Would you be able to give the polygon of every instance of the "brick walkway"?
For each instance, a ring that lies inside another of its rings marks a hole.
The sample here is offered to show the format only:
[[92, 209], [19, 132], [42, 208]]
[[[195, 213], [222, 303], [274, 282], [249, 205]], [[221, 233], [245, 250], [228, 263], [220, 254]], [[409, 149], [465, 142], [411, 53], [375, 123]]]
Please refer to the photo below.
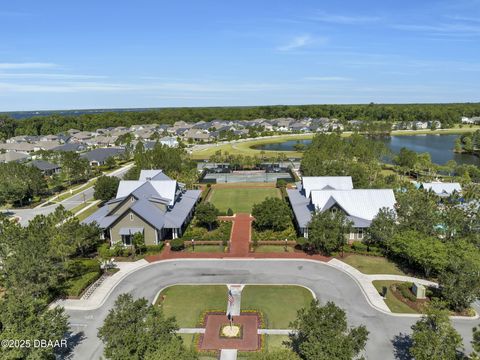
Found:
[[258, 323], [257, 315], [242, 315], [234, 317], [234, 323], [243, 325], [243, 335], [241, 339], [228, 339], [219, 337], [221, 326], [229, 323], [225, 315], [207, 315], [205, 330], [205, 334], [201, 335], [199, 347], [202, 350], [239, 349], [237, 350], [252, 351], [257, 350], [259, 346]]
[[223, 221], [233, 221], [232, 230], [230, 240], [230, 251], [227, 253], [200, 253], [178, 252], [171, 251], [169, 246], [165, 246], [164, 250], [160, 254], [144, 257], [149, 262], [171, 259], [213, 259], [236, 258], [272, 259], [308, 259], [326, 262], [332, 258], [320, 255], [310, 255], [303, 252], [267, 253], [255, 253], [249, 252], [250, 248], [251, 230], [251, 224], [254, 219], [250, 214], [240, 213], [233, 216], [228, 216], [218, 217]]

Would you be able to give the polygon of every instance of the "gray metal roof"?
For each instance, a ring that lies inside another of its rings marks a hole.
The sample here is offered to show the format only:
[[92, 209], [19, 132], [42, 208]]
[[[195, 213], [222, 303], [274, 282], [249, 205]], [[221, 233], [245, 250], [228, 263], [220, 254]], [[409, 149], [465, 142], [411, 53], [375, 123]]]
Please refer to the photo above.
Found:
[[86, 224], [90, 224], [96, 222], [100, 228], [105, 229], [109, 227], [118, 217], [118, 215], [113, 215], [107, 216], [109, 212], [108, 205], [106, 205], [102, 207], [97, 211], [82, 221], [82, 223]]
[[299, 189], [287, 189], [287, 192], [291, 206], [293, 210], [296, 220], [299, 226], [303, 228], [307, 227], [311, 219], [312, 215], [312, 208], [309, 199], [302, 195]]
[[168, 210], [165, 214], [165, 228], [178, 228], [184, 223], [186, 218], [194, 206], [200, 196], [201, 190], [188, 190], [184, 193], [183, 193], [173, 208]]
[[57, 165], [43, 160], [34, 160], [29, 163], [29, 165], [30, 165], [37, 168], [42, 171], [55, 170], [60, 168], [61, 167]]
[[89, 161], [92, 162], [90, 161], [104, 162], [107, 158], [115, 156], [117, 156], [124, 153], [126, 151], [122, 148], [97, 148], [81, 155], [81, 157], [85, 158]]
[[162, 211], [149, 201], [145, 199], [140, 199], [133, 204], [130, 209], [147, 222], [158, 230], [162, 229], [165, 223], [164, 214]]

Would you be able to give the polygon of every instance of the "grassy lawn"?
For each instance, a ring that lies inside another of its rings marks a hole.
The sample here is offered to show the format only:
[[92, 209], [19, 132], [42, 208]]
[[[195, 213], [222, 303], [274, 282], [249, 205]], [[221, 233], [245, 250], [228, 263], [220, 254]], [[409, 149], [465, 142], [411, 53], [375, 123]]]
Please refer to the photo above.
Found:
[[[406, 304], [397, 299], [389, 289], [387, 293], [386, 299], [384, 300], [386, 304], [392, 312], [397, 313], [410, 313], [417, 314], [418, 312], [413, 309]], [[401, 283], [397, 281], [377, 280], [372, 282], [377, 290], [381, 293], [384, 286], [385, 287], [389, 288], [391, 284]]]
[[214, 188], [210, 197], [209, 202], [213, 203], [220, 211], [227, 211], [230, 207], [234, 213], [250, 213], [254, 204], [262, 202], [266, 197], [280, 197], [279, 189], [273, 188], [264, 188], [260, 187], [256, 188], [234, 187], [228, 188]]
[[[253, 156], [258, 155], [258, 156], [262, 155], [261, 150], [254, 149], [251, 147], [264, 144], [281, 142], [291, 140], [299, 140], [312, 138], [312, 135], [298, 134], [292, 135], [278, 135], [262, 139], [256, 139], [238, 142], [222, 144], [215, 144], [203, 149], [193, 151], [191, 155], [191, 159], [207, 159], [217, 151], [227, 152], [233, 155], [238, 155], [240, 154]], [[264, 151], [263, 156], [270, 158], [271, 157], [276, 157], [282, 151]], [[301, 157], [303, 153], [295, 151], [283, 151], [289, 157]]]
[[224, 251], [224, 246], [222, 245], [195, 245], [194, 251], [190, 245], [185, 251], [187, 252], [194, 253], [208, 253], [212, 252], [217, 253], [223, 253]]
[[265, 342], [266, 344], [265, 349], [269, 352], [277, 350], [283, 350], [288, 349], [284, 344], [283, 346], [283, 342], [288, 340], [289, 339], [287, 335], [265, 335]]
[[[284, 253], [285, 251], [285, 247], [280, 245], [259, 245], [255, 250], [256, 253]], [[287, 252], [294, 252], [294, 250], [291, 246], [287, 246]]]
[[77, 217], [81, 222], [89, 216], [96, 212], [99, 208], [100, 203], [99, 203], [95, 205], [86, 210], [77, 216]]
[[176, 285], [164, 289], [161, 294], [165, 296], [164, 300], [162, 304], [165, 315], [168, 317], [174, 316], [179, 327], [195, 327], [199, 321], [202, 313], [207, 310], [226, 310], [227, 302], [227, 294], [228, 288], [224, 285]]
[[343, 261], [359, 270], [361, 272], [367, 274], [384, 274], [403, 275], [407, 275], [399, 269], [395, 264], [387, 259], [382, 257], [369, 256], [353, 254], [347, 256], [343, 258], [339, 258], [339, 260]]
[[310, 291], [302, 287], [282, 285], [274, 286], [253, 285], [245, 287], [242, 293], [242, 309], [257, 309], [263, 312], [266, 324], [266, 328], [279, 329], [286, 329], [291, 321], [295, 320], [298, 310], [309, 305], [312, 299]]

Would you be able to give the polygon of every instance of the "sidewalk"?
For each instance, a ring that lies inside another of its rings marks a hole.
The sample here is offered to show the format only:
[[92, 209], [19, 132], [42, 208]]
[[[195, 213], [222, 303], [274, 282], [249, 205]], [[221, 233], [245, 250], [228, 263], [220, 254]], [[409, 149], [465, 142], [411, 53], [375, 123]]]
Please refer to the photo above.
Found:
[[[387, 280], [411, 282], [415, 282], [424, 285], [438, 287], [437, 283], [430, 281], [407, 276], [386, 274], [370, 275], [362, 273], [355, 268], [340, 260], [333, 258], [327, 264], [340, 270], [350, 275], [360, 286], [366, 296], [367, 299], [372, 306], [380, 310], [388, 313], [392, 313], [379, 293], [371, 281], [378, 280]], [[401, 314], [402, 316], [407, 314]]]
[[106, 278], [93, 292], [88, 299], [72, 299], [58, 300], [51, 304], [50, 308], [61, 306], [70, 310], [93, 310], [101, 306], [115, 286], [123, 280], [129, 274], [149, 264], [148, 262], [142, 259], [134, 262], [117, 262], [116, 264], [119, 269], [115, 274]]

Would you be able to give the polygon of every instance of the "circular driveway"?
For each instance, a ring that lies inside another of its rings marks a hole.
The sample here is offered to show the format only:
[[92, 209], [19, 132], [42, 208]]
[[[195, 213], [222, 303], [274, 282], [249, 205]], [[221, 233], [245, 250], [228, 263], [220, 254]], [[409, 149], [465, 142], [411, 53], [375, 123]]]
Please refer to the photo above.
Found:
[[[406, 339], [403, 335], [411, 333], [410, 327], [417, 319], [409, 317], [395, 316], [379, 312], [370, 306], [358, 284], [344, 272], [319, 262], [296, 260], [248, 260], [182, 260], [158, 262], [142, 268], [125, 277], [113, 290], [100, 308], [90, 311], [68, 310], [73, 331], [79, 335], [73, 338], [79, 339], [74, 351], [74, 359], [99, 359], [103, 352], [102, 344], [97, 337], [97, 330], [112, 307], [118, 295], [124, 293], [131, 293], [135, 298], [144, 297], [152, 302], [157, 294], [164, 287], [177, 284], [296, 284], [310, 288], [321, 302], [332, 301], [347, 312], [349, 326], [365, 325], [370, 333], [366, 348], [367, 358], [372, 360], [397, 359], [406, 359], [401, 355], [405, 350]], [[454, 320], [455, 326], [464, 338], [464, 345], [469, 353], [471, 350], [471, 329], [479, 322], [466, 319]], [[83, 332], [83, 339], [79, 338]]]

